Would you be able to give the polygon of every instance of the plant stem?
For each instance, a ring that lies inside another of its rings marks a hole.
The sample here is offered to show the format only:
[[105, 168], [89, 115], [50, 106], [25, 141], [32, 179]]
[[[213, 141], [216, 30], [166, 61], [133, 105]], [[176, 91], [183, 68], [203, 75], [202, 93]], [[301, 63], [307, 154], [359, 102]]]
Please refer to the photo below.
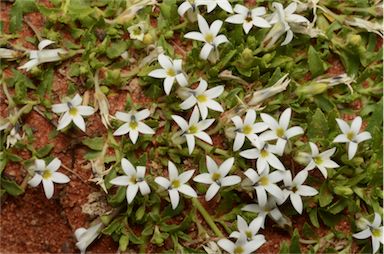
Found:
[[197, 209], [203, 217], [212, 230], [216, 235], [218, 237], [224, 237], [224, 236], [220, 230], [216, 225], [212, 218], [206, 209], [205, 209], [197, 198], [193, 198], [192, 201], [193, 204]]
[[202, 141], [198, 140], [196, 140], [196, 144], [205, 150], [206, 153], [214, 153], [225, 156], [225, 157], [229, 158], [230, 156], [227, 151], [219, 148], [216, 148]]

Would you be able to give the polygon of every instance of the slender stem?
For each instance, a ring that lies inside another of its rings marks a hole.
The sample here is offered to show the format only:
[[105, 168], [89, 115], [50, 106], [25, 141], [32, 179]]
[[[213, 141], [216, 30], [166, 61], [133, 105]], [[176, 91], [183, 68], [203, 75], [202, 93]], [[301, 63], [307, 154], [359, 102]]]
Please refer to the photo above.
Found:
[[210, 227], [216, 235], [218, 237], [224, 237], [224, 236], [220, 230], [216, 225], [214, 221], [206, 209], [205, 209], [197, 198], [193, 198], [192, 201], [193, 204], [204, 218], [206, 222]]
[[8, 88], [6, 84], [2, 78], [1, 83], [2, 81], [2, 86], [4, 93], [5, 94], [8, 101], [8, 106], [9, 108], [13, 108], [15, 106], [15, 102], [13, 101], [12, 97], [9, 93]]

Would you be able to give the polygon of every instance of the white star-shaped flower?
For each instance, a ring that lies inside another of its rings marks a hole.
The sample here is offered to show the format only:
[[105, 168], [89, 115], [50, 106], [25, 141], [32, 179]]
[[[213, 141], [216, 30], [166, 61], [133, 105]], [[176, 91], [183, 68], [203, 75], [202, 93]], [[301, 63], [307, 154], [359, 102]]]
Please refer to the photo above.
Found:
[[283, 216], [279, 209], [277, 205], [276, 199], [272, 195], [269, 199], [268, 197], [267, 203], [263, 206], [259, 204], [249, 204], [243, 207], [241, 210], [244, 211], [255, 213], [257, 214], [258, 218], [261, 218], [261, 228], [264, 228], [266, 216], [270, 216], [274, 221], [278, 221], [282, 219], [284, 217]]
[[262, 217], [258, 217], [251, 221], [252, 222], [248, 225], [247, 223], [242, 217], [238, 215], [237, 218], [237, 227], [239, 231], [235, 231], [231, 233], [229, 237], [237, 238], [238, 239], [242, 237], [242, 235], [245, 235], [248, 242], [254, 240], [258, 239], [258, 242], [265, 242], [265, 239], [263, 235], [259, 234], [257, 234], [259, 230], [263, 224], [263, 220]]
[[196, 5], [199, 6], [203, 5], [207, 7], [207, 12], [209, 13], [211, 12], [218, 6], [222, 9], [229, 13], [233, 13], [232, 7], [228, 0], [196, 0]]
[[247, 35], [252, 28], [254, 26], [262, 28], [267, 28], [271, 27], [271, 26], [268, 21], [261, 17], [262, 16], [266, 14], [266, 10], [265, 7], [258, 7], [251, 10], [244, 6], [239, 4], [236, 4], [234, 10], [237, 14], [227, 18], [225, 21], [229, 23], [236, 24], [242, 24], [244, 30]]
[[19, 69], [24, 69], [28, 71], [42, 63], [59, 61], [62, 60], [62, 55], [69, 53], [64, 49], [60, 48], [54, 49], [43, 49], [56, 42], [49, 40], [46, 39], [41, 41], [38, 45], [38, 50], [28, 50], [29, 56], [31, 60], [26, 63], [18, 68]]
[[372, 223], [367, 220], [365, 220], [367, 228], [366, 228], [362, 231], [358, 233], [353, 234], [353, 237], [359, 239], [365, 239], [371, 237], [373, 254], [374, 253], [375, 253], [379, 250], [380, 246], [380, 243], [384, 245], [384, 229], [381, 225], [382, 218], [379, 214], [375, 212], [374, 219]]
[[246, 138], [251, 141], [256, 140], [259, 138], [256, 133], [259, 133], [265, 131], [268, 127], [268, 125], [262, 122], [255, 122], [256, 120], [257, 115], [255, 110], [251, 109], [249, 109], [246, 114], [244, 119], [244, 123], [242, 120], [239, 116], [235, 116], [231, 118], [231, 119], [234, 124], [236, 128], [236, 131], [235, 129], [236, 134], [233, 146], [233, 151], [237, 151], [243, 146], [245, 139]]
[[223, 112], [224, 110], [222, 106], [217, 102], [214, 99], [218, 97], [222, 94], [224, 90], [224, 86], [217, 86], [213, 88], [207, 90], [208, 85], [206, 81], [200, 78], [199, 86], [195, 89], [189, 89], [188, 92], [190, 95], [185, 101], [180, 104], [180, 108], [184, 110], [192, 108], [196, 103], [200, 111], [201, 116], [203, 120], [207, 118], [208, 114], [208, 108], [219, 112]]
[[169, 57], [161, 53], [158, 57], [158, 61], [159, 63], [162, 68], [151, 71], [148, 75], [148, 76], [156, 78], [160, 78], [165, 79], [163, 84], [164, 86], [164, 90], [167, 95], [169, 95], [175, 80], [179, 83], [180, 86], [187, 86], [188, 84], [187, 78], [182, 69], [182, 60], [180, 59], [175, 59], [173, 60]]
[[156, 177], [154, 181], [168, 191], [173, 209], [174, 209], [178, 206], [180, 197], [179, 192], [185, 195], [196, 198], [197, 194], [193, 188], [186, 184], [193, 175], [195, 170], [190, 170], [186, 171], [179, 175], [178, 171], [176, 167], [172, 161], [168, 161], [169, 180], [164, 177]]
[[56, 104], [52, 105], [52, 111], [57, 114], [62, 114], [60, 118], [58, 123], [57, 130], [60, 130], [66, 127], [73, 121], [75, 125], [79, 128], [84, 132], [86, 128], [83, 116], [88, 116], [92, 115], [95, 111], [93, 107], [81, 105], [82, 99], [80, 95], [76, 94], [73, 99], [69, 101], [64, 103]]
[[255, 252], [259, 247], [265, 243], [265, 238], [263, 237], [259, 237], [251, 241], [247, 241], [246, 237], [245, 235], [241, 235], [236, 241], [235, 243], [227, 239], [220, 239], [217, 244], [223, 249], [230, 254], [250, 254]]
[[84, 228], [80, 228], [76, 229], [75, 234], [76, 239], [77, 241], [76, 246], [81, 252], [81, 254], [85, 254], [86, 252], [86, 248], [97, 238], [100, 233], [101, 229], [104, 227], [103, 223], [99, 223], [87, 228], [89, 229]]
[[318, 194], [318, 191], [312, 187], [303, 184], [308, 176], [308, 172], [304, 170], [299, 172], [292, 181], [292, 176], [291, 171], [287, 170], [284, 174], [283, 182], [284, 180], [285, 189], [283, 190], [284, 194], [284, 198], [285, 199], [281, 200], [280, 204], [284, 202], [290, 196], [290, 200], [293, 206], [298, 213], [301, 214], [303, 209], [303, 203], [301, 197], [302, 196], [313, 196]]
[[283, 173], [280, 171], [275, 171], [270, 174], [269, 169], [265, 169], [260, 175], [253, 169], [249, 168], [244, 174], [249, 178], [256, 192], [258, 203], [262, 206], [266, 206], [268, 198], [267, 197], [267, 192], [274, 196], [277, 200], [281, 200], [284, 198], [284, 194], [282, 190], [275, 184], [283, 179]]
[[308, 165], [303, 169], [306, 170], [311, 170], [317, 167], [323, 175], [325, 179], [326, 177], [327, 179], [327, 168], [336, 168], [340, 166], [329, 158], [335, 153], [336, 149], [337, 148], [333, 148], [325, 151], [321, 153], [320, 154], [318, 148], [315, 143], [310, 142], [309, 144], [311, 149], [311, 155], [304, 153], [305, 157], [309, 158], [309, 162]]
[[[180, 16], [184, 16], [186, 12], [189, 18], [190, 17], [195, 13], [196, 15], [198, 12], [197, 6], [196, 5], [195, 0], [185, 0], [178, 8], [178, 13]], [[195, 17], [196, 19], [196, 16]]]
[[215, 21], [209, 26], [205, 19], [200, 15], [198, 15], [198, 23], [200, 32], [190, 32], [184, 35], [185, 38], [201, 41], [205, 43], [200, 53], [200, 58], [207, 60], [210, 55], [213, 51], [217, 51], [217, 48], [219, 45], [229, 41], [225, 35], [218, 35], [218, 34], [223, 23], [222, 21], [218, 20]]
[[217, 193], [221, 187], [231, 186], [237, 184], [241, 182], [241, 178], [238, 176], [227, 176], [227, 175], [232, 167], [234, 162], [234, 158], [233, 157], [226, 160], [219, 166], [216, 163], [210, 156], [206, 156], [206, 162], [207, 168], [209, 173], [203, 173], [193, 178], [193, 180], [197, 182], [206, 184], [210, 184], [210, 185], [204, 198], [208, 201], [212, 199]]
[[199, 111], [197, 107], [195, 107], [192, 113], [190, 118], [189, 123], [181, 117], [176, 115], [172, 115], [173, 120], [176, 122], [181, 129], [186, 139], [190, 155], [193, 151], [195, 146], [195, 137], [196, 137], [208, 143], [208, 144], [212, 144], [212, 140], [210, 136], [205, 132], [203, 131], [205, 130], [211, 126], [214, 121], [214, 119], [207, 119], [200, 121], [199, 120], [200, 116], [199, 115]]
[[121, 161], [121, 165], [124, 172], [127, 176], [120, 176], [115, 178], [110, 181], [111, 184], [119, 186], [128, 186], [126, 192], [126, 197], [129, 205], [133, 201], [139, 189], [142, 196], [149, 194], [151, 191], [145, 179], [145, 174], [146, 168], [143, 166], [137, 166], [135, 170], [135, 168], [127, 159], [123, 158]]
[[113, 134], [115, 136], [120, 136], [129, 133], [129, 136], [133, 144], [134, 143], [135, 144], [138, 138], [139, 133], [151, 135], [155, 133], [154, 130], [144, 123], [142, 121], [147, 118], [150, 114], [150, 112], [147, 108], [137, 112], [135, 110], [131, 110], [131, 111], [127, 113], [121, 112], [116, 112], [116, 113], [115, 117], [119, 120], [125, 122], [125, 123], [118, 128]]
[[42, 182], [45, 194], [48, 199], [52, 197], [54, 193], [54, 183], [68, 183], [70, 180], [66, 175], [57, 171], [61, 165], [61, 161], [55, 157], [47, 166], [44, 160], [40, 159], [36, 159], [34, 165], [33, 170], [36, 172], [32, 179], [29, 180], [28, 183], [30, 186], [35, 187]]
[[359, 133], [361, 128], [362, 123], [362, 119], [360, 116], [355, 118], [352, 122], [350, 127], [344, 120], [340, 119], [336, 119], [337, 122], [343, 134], [338, 135], [333, 141], [335, 143], [347, 143], [348, 147], [348, 159], [351, 160], [355, 155], [357, 151], [358, 145], [360, 143], [367, 140], [372, 138], [371, 134], [369, 132], [365, 131], [361, 133]]
[[143, 41], [145, 33], [145, 22], [138, 22], [140, 23], [131, 26], [127, 29], [129, 33], [130, 39], [135, 39], [141, 41]]
[[293, 137], [305, 133], [301, 127], [295, 126], [288, 129], [291, 116], [292, 110], [288, 107], [281, 115], [278, 122], [271, 116], [262, 112], [260, 115], [262, 119], [268, 126], [271, 130], [266, 131], [260, 135], [260, 138], [265, 141], [276, 140], [277, 138], [279, 146], [278, 149], [284, 151], [287, 140]]
[[282, 35], [286, 34], [285, 40], [281, 44], [281, 46], [285, 45], [292, 41], [293, 37], [293, 33], [291, 29], [291, 25], [298, 24], [310, 24], [309, 20], [304, 17], [294, 13], [297, 8], [297, 3], [293, 2], [284, 9], [283, 4], [275, 2], [271, 5], [277, 10], [269, 17], [269, 23], [274, 25], [267, 35], [263, 41], [263, 44], [267, 43], [266, 48], [271, 48]]
[[261, 173], [265, 170], [269, 170], [270, 166], [271, 166], [279, 170], [280, 170], [284, 171], [285, 169], [284, 165], [281, 162], [276, 156], [275, 154], [280, 155], [281, 155], [282, 151], [278, 146], [269, 144], [261, 140], [255, 140], [257, 141], [252, 140], [252, 144], [256, 147], [251, 149], [250, 149], [240, 152], [240, 156], [241, 156], [247, 159], [257, 159], [257, 169], [259, 173]]

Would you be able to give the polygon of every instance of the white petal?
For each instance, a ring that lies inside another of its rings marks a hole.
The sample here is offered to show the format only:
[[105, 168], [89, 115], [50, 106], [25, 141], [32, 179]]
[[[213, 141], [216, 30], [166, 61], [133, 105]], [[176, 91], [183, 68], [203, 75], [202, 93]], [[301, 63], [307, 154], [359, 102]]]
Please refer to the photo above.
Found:
[[130, 178], [129, 176], [121, 176], [117, 177], [111, 180], [110, 181], [111, 184], [119, 186], [127, 186], [129, 184]]
[[173, 68], [173, 64], [170, 58], [167, 56], [163, 54], [160, 54], [158, 57], [158, 61], [160, 65], [161, 65], [163, 69], [166, 69]]
[[258, 182], [259, 176], [255, 170], [251, 168], [249, 168], [244, 174], [251, 180], [253, 184], [256, 183], [257, 180]]
[[50, 180], [48, 180], [42, 179], [44, 191], [47, 198], [48, 199], [49, 199], [53, 196], [54, 190], [54, 186], [52, 181]]
[[224, 35], [218, 35], [215, 39], [214, 37], [213, 44], [216, 46], [220, 45], [220, 44], [228, 42], [228, 40], [226, 36]]
[[126, 196], [128, 204], [130, 204], [132, 202], [136, 195], [138, 191], [138, 185], [136, 184], [132, 185], [130, 185], [127, 187]]
[[208, 189], [205, 196], [206, 201], [210, 201], [217, 193], [219, 191], [220, 187], [217, 183], [212, 183]]
[[184, 87], [185, 86], [189, 85], [188, 84], [188, 82], [186, 76], [182, 73], [180, 73], [176, 75], [176, 79], [179, 85]]
[[173, 85], [175, 78], [176, 77], [169, 77], [165, 78], [163, 85], [164, 85], [164, 90], [167, 95], [169, 95]]
[[47, 166], [47, 168], [51, 170], [52, 171], [56, 171], [60, 168], [61, 164], [61, 162], [58, 158], [54, 158]]
[[71, 179], [64, 174], [59, 172], [53, 172], [52, 175], [52, 181], [56, 183], [68, 183], [70, 180]]
[[138, 166], [136, 167], [137, 173], [137, 177], [142, 178], [146, 177], [145, 176], [145, 172], [146, 170], [145, 166]]
[[270, 173], [268, 177], [269, 177], [269, 181], [272, 183], [276, 183], [282, 180], [285, 175], [284, 176], [285, 172], [286, 171], [281, 172], [283, 171], [275, 171], [271, 173]]
[[263, 221], [262, 217], [258, 217], [254, 219], [253, 219], [249, 225], [249, 227], [251, 230], [253, 234], [257, 234], [257, 233], [259, 230], [263, 225]]
[[211, 126], [215, 120], [216, 119], [207, 119], [200, 121], [197, 125], [197, 126], [200, 131], [204, 131], [205, 130]]
[[350, 130], [355, 133], [359, 133], [362, 123], [362, 118], [359, 116], [357, 117], [352, 121]]
[[203, 16], [199, 15], [198, 16], [198, 25], [201, 32], [203, 34], [209, 33], [210, 31], [208, 24], [204, 18]]
[[78, 228], [78, 230], [77, 228], [75, 232], [75, 236], [77, 240], [78, 241], [79, 241], [82, 235], [86, 232], [88, 231], [84, 228]]
[[350, 141], [345, 134], [339, 134], [338, 137], [337, 135], [333, 141], [335, 143], [345, 143], [350, 142]]
[[190, 134], [186, 134], [185, 136], [187, 141], [188, 151], [189, 149], [189, 154], [192, 154], [193, 151], [195, 146], [195, 140], [194, 135]]
[[270, 169], [269, 165], [265, 159], [260, 157], [259, 157], [257, 161], [257, 170], [259, 174], [263, 173], [265, 170], [269, 170]]
[[150, 116], [150, 111], [148, 109], [144, 109], [140, 111], [135, 113], [134, 115], [136, 120], [137, 121], [141, 121], [145, 119]]
[[154, 130], [147, 125], [142, 122], [138, 122], [138, 129], [137, 127], [138, 132], [145, 134], [154, 134], [155, 132]]
[[270, 23], [266, 20], [264, 18], [253, 16], [253, 25], [255, 25], [257, 27], [263, 28], [267, 28], [271, 27]]
[[178, 171], [175, 165], [172, 161], [168, 161], [168, 168], [169, 178], [171, 181], [177, 178], [179, 175]]
[[193, 178], [194, 181], [200, 183], [208, 184], [212, 184], [213, 182], [210, 174], [206, 173], [201, 173], [203, 174], [200, 174]]
[[173, 210], [174, 209], [176, 209], [177, 205], [178, 207], [180, 196], [178, 191], [174, 189], [172, 189], [168, 191], [169, 193], [170, 198]]
[[46, 47], [56, 42], [46, 39], [42, 40], [38, 45], [38, 49], [41, 50], [42, 50]]
[[130, 138], [133, 144], [135, 144], [137, 141], [139, 134], [140, 133], [136, 130], [130, 130], [129, 135]]
[[287, 22], [300, 23], [309, 23], [309, 20], [302, 16], [296, 14], [292, 14], [287, 18]]
[[250, 22], [245, 21], [243, 24], [243, 29], [246, 34], [248, 34], [251, 29], [252, 29], [253, 25], [253, 24], [254, 23]]
[[209, 144], [212, 144], [212, 140], [210, 136], [207, 133], [203, 132], [199, 132], [195, 134], [196, 137], [200, 139]]
[[164, 69], [158, 69], [154, 70], [149, 73], [148, 72], [148, 76], [156, 78], [166, 78], [167, 76], [166, 70]]
[[285, 40], [281, 43], [281, 47], [282, 46], [286, 45], [292, 41], [293, 37], [293, 32], [290, 30], [288, 30], [286, 36]]
[[209, 99], [213, 99], [219, 97], [224, 91], [224, 86], [222, 85], [218, 86], [217, 86], [210, 89], [204, 92], [206, 93], [204, 93]]
[[191, 96], [189, 97], [179, 105], [181, 109], [186, 110], [192, 108], [197, 102], [196, 98], [193, 96]]
[[373, 253], [379, 252], [378, 251], [380, 247], [380, 242], [378, 238], [374, 237], [372, 237], [372, 247]]
[[93, 107], [87, 106], [77, 106], [77, 109], [80, 115], [88, 116], [93, 114], [95, 111]]
[[208, 59], [209, 54], [210, 54], [214, 47], [210, 44], [209, 43], [205, 43], [202, 49], [201, 50], [200, 54], [200, 58], [204, 60]]
[[41, 183], [42, 179], [43, 179], [41, 175], [37, 173], [36, 172], [32, 179], [29, 180], [28, 183], [30, 186], [35, 187]]
[[71, 123], [72, 119], [72, 118], [68, 112], [65, 112], [61, 117], [59, 120], [58, 124], [57, 129], [58, 130], [64, 129], [66, 127]]
[[327, 178], [327, 169], [322, 166], [318, 165], [317, 166], [317, 167], [320, 171], [324, 177], [325, 178]]
[[259, 150], [255, 148], [251, 149], [250, 149], [240, 152], [240, 156], [241, 156], [247, 159], [255, 159], [259, 157]]
[[170, 185], [170, 181], [164, 177], [156, 177], [154, 181], [159, 185], [165, 189], [168, 189]]
[[142, 195], [146, 195], [150, 193], [151, 191], [149, 185], [148, 186], [147, 182], [143, 181], [139, 183], [138, 183], [140, 191]]
[[196, 40], [200, 41], [205, 42], [205, 39], [203, 34], [198, 32], [190, 32], [186, 34], [185, 33], [184, 38]]
[[278, 136], [277, 136], [275, 131], [269, 130], [264, 132], [259, 136], [261, 140], [266, 141], [268, 141], [278, 139]]
[[374, 219], [372, 223], [371, 224], [373, 227], [378, 228], [380, 227], [381, 221], [381, 216], [377, 213], [375, 211], [374, 218]]
[[260, 206], [265, 206], [267, 202], [267, 195], [265, 189], [260, 186], [259, 186], [255, 187], [255, 188], [257, 196], [258, 204], [259, 202]]
[[300, 196], [294, 193], [293, 192], [290, 196], [290, 199], [293, 206], [298, 213], [301, 214], [303, 209], [303, 204]]
[[77, 116], [73, 117], [73, 121], [76, 126], [80, 128], [83, 132], [85, 132], [85, 128], [86, 128], [84, 120], [81, 116], [82, 115], [77, 114], [79, 115], [75, 115]]
[[[206, 2], [205, 4], [207, 7], [207, 12], [209, 13], [213, 11], [216, 7], [217, 6], [217, 2], [213, 1], [204, 1]], [[204, 2], [203, 0], [202, 2]]]
[[208, 115], [208, 109], [205, 103], [203, 103], [197, 102], [197, 104], [201, 114], [201, 118], [204, 119], [206, 119]]
[[236, 128], [236, 129], [240, 129], [243, 125], [243, 122], [239, 116], [235, 116], [231, 118], [231, 119], [234, 124]]
[[224, 177], [221, 181], [221, 186], [223, 187], [235, 185], [241, 182], [241, 178], [238, 176], [226, 176], [228, 177]]
[[129, 176], [136, 175], [136, 171], [134, 167], [130, 161], [125, 158], [122, 158], [121, 161], [121, 165], [123, 170], [125, 174]]
[[354, 142], [350, 142], [348, 145], [348, 159], [351, 160], [355, 155], [357, 151], [358, 145], [358, 144]]
[[39, 65], [40, 61], [39, 63], [38, 59], [33, 59], [27, 62], [23, 65], [17, 68], [20, 69], [26, 69], [24, 70], [28, 71], [35, 67]]
[[219, 32], [220, 29], [223, 23], [221, 20], [217, 20], [213, 22], [210, 27], [210, 30], [214, 37], [216, 37]]
[[363, 132], [359, 134], [358, 134], [355, 139], [356, 139], [357, 144], [358, 143], [362, 142], [366, 140], [368, 140], [372, 138], [371, 134], [368, 132]]
[[309, 186], [303, 185], [302, 186], [298, 186], [297, 189], [296, 193], [301, 196], [314, 196], [318, 194], [318, 191], [315, 189]]
[[326, 168], [335, 168], [339, 167], [339, 165], [333, 161], [328, 159], [329, 160], [324, 160], [323, 164], [321, 165], [324, 166]]
[[304, 132], [302, 128], [297, 126], [290, 128], [287, 130], [286, 130], [285, 134], [288, 139], [290, 139], [292, 137], [303, 134]]
[[220, 0], [222, 1], [217, 1], [217, 4], [224, 10], [229, 13], [233, 13], [232, 7], [228, 1], [229, 0]]
[[237, 231], [233, 231], [229, 236], [229, 238], [240, 238], [241, 237], [241, 233]]
[[235, 138], [233, 147], [233, 151], [237, 151], [243, 146], [245, 139], [245, 135], [242, 133], [237, 132]]
[[240, 210], [245, 211], [246, 211], [254, 213], [259, 213], [261, 211], [260, 208], [257, 204], [249, 204], [245, 206]]
[[220, 165], [219, 170], [222, 176], [226, 176], [228, 174], [232, 167], [234, 163], [234, 157], [232, 157], [227, 159]]
[[350, 127], [349, 126], [344, 120], [340, 119], [337, 118], [336, 120], [339, 126], [339, 127], [344, 134], [348, 133], [350, 131]]
[[73, 106], [79, 106], [81, 104], [82, 100], [81, 96], [78, 94], [76, 94], [72, 99], [71, 101], [70, 101]]
[[273, 184], [268, 184], [270, 185], [265, 186], [265, 190], [267, 191], [279, 200], [283, 199], [284, 197], [284, 195], [282, 191], [277, 185]]
[[188, 170], [188, 171], [181, 173], [178, 177], [179, 180], [181, 184], [185, 184], [186, 183], [190, 180], [194, 173], [194, 170]]
[[311, 148], [311, 152], [313, 157], [316, 156], [320, 155], [319, 154], [319, 151], [317, 146], [315, 146], [317, 145], [311, 142], [309, 142], [310, 148]]
[[234, 15], [229, 17], [224, 21], [226, 22], [234, 24], [244, 24], [242, 23], [246, 20], [245, 19], [244, 15], [240, 14], [236, 14]]
[[194, 108], [190, 117], [189, 124], [190, 125], [197, 124], [199, 120], [200, 116], [198, 107], [194, 107]]
[[61, 104], [56, 104], [52, 105], [52, 111], [55, 113], [62, 113], [68, 111], [69, 109], [68, 105], [65, 103], [59, 103]]
[[293, 180], [293, 183], [297, 186], [302, 185], [304, 183], [308, 176], [308, 171], [305, 171], [303, 170], [301, 171], [297, 174]]
[[183, 120], [185, 119], [181, 117], [176, 115], [173, 115], [171, 116], [172, 118], [183, 131], [186, 131], [189, 127], [189, 126], [187, 122], [188, 121]]
[[222, 106], [217, 102], [213, 100], [209, 100], [207, 104], [205, 105], [209, 108], [215, 111], [220, 112], [224, 112], [224, 110]]
[[131, 113], [119, 112], [120, 111], [116, 112], [115, 117], [119, 120], [125, 122], [130, 122], [131, 120], [132, 115]]
[[256, 114], [255, 110], [251, 109], [249, 110], [248, 110], [244, 119], [244, 125], [253, 125], [256, 119]]
[[237, 227], [240, 232], [243, 232], [248, 230], [248, 225], [247, 223], [242, 217], [238, 215], [237, 218]]
[[186, 12], [191, 9], [193, 9], [192, 5], [187, 1], [183, 2], [178, 8], [178, 14], [181, 16], [183, 16], [185, 13]]
[[178, 189], [178, 191], [184, 194], [185, 195], [196, 198], [197, 196], [197, 194], [193, 188], [188, 185], [185, 184], [181, 185]]
[[245, 253], [252, 253], [262, 246], [266, 241], [263, 235], [257, 235], [254, 240], [251, 241], [246, 243], [244, 246]]
[[278, 122], [272, 117], [270, 115], [263, 113], [260, 114], [260, 115], [263, 121], [267, 124], [268, 124], [269, 128], [272, 130], [274, 130], [278, 128], [279, 126]]
[[229, 253], [233, 253], [233, 252], [235, 248], [236, 247], [234, 243], [227, 239], [220, 239], [217, 243], [221, 248]]
[[366, 227], [366, 229], [358, 233], [353, 234], [353, 237], [359, 239], [365, 239], [371, 236], [371, 232], [368, 227], [367, 229]]
[[285, 170], [285, 167], [284, 166], [280, 161], [274, 154], [270, 153], [269, 152], [269, 156], [267, 158], [268, 163], [273, 167], [279, 170]]
[[212, 174], [218, 171], [218, 165], [216, 163], [210, 156], [206, 155], [206, 162], [207, 168], [209, 173]]
[[129, 123], [125, 123], [119, 127], [113, 134], [115, 136], [120, 136], [125, 134], [129, 132], [130, 130]]

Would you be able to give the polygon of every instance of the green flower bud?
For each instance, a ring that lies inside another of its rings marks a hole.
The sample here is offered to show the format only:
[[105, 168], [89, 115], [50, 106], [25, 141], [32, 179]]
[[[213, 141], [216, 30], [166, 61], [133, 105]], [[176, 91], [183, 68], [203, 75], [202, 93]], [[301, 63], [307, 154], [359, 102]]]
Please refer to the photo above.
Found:
[[242, 53], [242, 55], [241, 55], [243, 60], [249, 62], [247, 61], [251, 61], [253, 57], [253, 51], [251, 49], [247, 48], [245, 48]]
[[307, 85], [301, 86], [296, 89], [296, 94], [299, 96], [308, 96], [320, 94], [324, 92], [328, 89], [328, 85], [324, 83], [318, 83], [314, 82]]
[[342, 196], [348, 196], [353, 194], [353, 190], [349, 187], [345, 186], [336, 186], [333, 190], [335, 194]]
[[152, 35], [148, 33], [144, 35], [143, 43], [146, 45], [148, 45], [152, 44], [154, 40], [153, 39]]
[[174, 32], [171, 30], [170, 30], [166, 32], [164, 36], [166, 39], [169, 39], [173, 37]]

